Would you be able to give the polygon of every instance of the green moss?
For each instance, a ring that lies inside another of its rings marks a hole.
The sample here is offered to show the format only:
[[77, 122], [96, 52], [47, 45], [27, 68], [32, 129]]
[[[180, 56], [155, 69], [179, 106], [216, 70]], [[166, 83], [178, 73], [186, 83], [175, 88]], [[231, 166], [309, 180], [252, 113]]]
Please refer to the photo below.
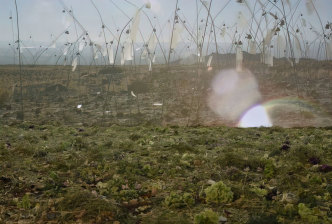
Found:
[[313, 211], [304, 204], [302, 203], [301, 202], [298, 206], [298, 212], [301, 218], [304, 220], [308, 221], [310, 223], [318, 223], [319, 219], [318, 221], [318, 216], [315, 215]]
[[231, 202], [233, 199], [233, 193], [230, 188], [225, 185], [222, 181], [220, 181], [218, 182], [213, 184], [209, 187], [204, 190], [204, 191], [206, 195], [206, 202], [209, 203], [214, 203], [219, 204]]
[[134, 133], [130, 135], [129, 138], [130, 139], [133, 141], [136, 141], [140, 139], [141, 137], [142, 139], [142, 136], [136, 133]]
[[174, 208], [190, 207], [194, 205], [195, 201], [192, 195], [193, 194], [187, 193], [179, 194], [175, 192], [171, 192], [169, 196], [165, 198], [165, 200], [164, 202], [167, 207]]
[[125, 150], [130, 150], [132, 149], [134, 145], [132, 141], [127, 139], [122, 141], [119, 143], [119, 148]]
[[181, 143], [174, 144], [170, 147], [172, 147], [172, 149], [174, 149], [181, 153], [190, 152], [194, 151], [194, 148], [192, 146], [185, 142], [179, 142]]
[[281, 154], [281, 150], [279, 149], [274, 149], [274, 150], [270, 152], [269, 157], [273, 157], [278, 156]]
[[123, 201], [127, 201], [132, 199], [136, 199], [138, 196], [138, 192], [135, 190], [129, 189], [127, 190], [122, 190], [119, 192], [119, 196]]
[[295, 206], [292, 204], [286, 204], [282, 209], [281, 214], [282, 214], [286, 216], [291, 218], [295, 216], [296, 214], [297, 216], [298, 210], [297, 212], [296, 206]]
[[331, 195], [332, 193], [332, 184], [327, 184], [326, 189], [326, 191], [330, 193]]
[[143, 166], [143, 170], [145, 173], [149, 173], [151, 170], [151, 166], [148, 164], [147, 164]]
[[88, 147], [88, 143], [87, 145], [86, 139], [81, 136], [77, 136], [73, 141], [72, 143], [72, 147], [76, 150], [80, 150], [89, 148]]
[[322, 185], [323, 181], [320, 175], [315, 175], [311, 176], [309, 180], [310, 182], [311, 183], [315, 185], [316, 184], [320, 185], [321, 183]]
[[222, 157], [218, 159], [218, 163], [223, 167], [228, 166], [238, 167], [236, 168], [243, 169], [248, 167], [251, 169], [256, 169], [259, 167], [264, 167], [265, 162], [261, 158], [261, 157], [251, 155], [244, 151], [238, 151], [232, 152], [228, 152], [224, 153]]
[[189, 207], [195, 204], [195, 201], [192, 194], [188, 193], [184, 193], [182, 197], [185, 204]]
[[194, 223], [197, 224], [218, 224], [218, 214], [213, 211], [214, 210], [209, 209], [205, 209], [204, 211], [196, 215], [194, 219]]
[[268, 192], [267, 190], [263, 188], [262, 190], [262, 188], [254, 187], [255, 188], [251, 188], [250, 191], [254, 192], [255, 194], [261, 197], [262, 197], [266, 196]]
[[275, 167], [272, 161], [270, 160], [268, 160], [265, 165], [264, 172], [264, 176], [269, 179], [273, 178], [275, 174]]
[[[315, 165], [308, 163], [308, 156], [317, 155], [322, 159], [322, 164], [331, 164], [331, 131], [316, 129], [283, 129], [269, 133], [271, 129], [236, 129], [221, 127], [180, 127], [176, 128], [137, 126], [133, 127], [111, 126], [106, 128], [85, 126], [83, 131], [77, 131], [82, 127], [54, 126], [36, 126], [31, 130], [26, 125], [22, 128], [14, 125], [1, 128], [0, 155], [0, 169], [4, 171], [0, 178], [0, 192], [3, 196], [1, 210], [23, 216], [29, 211], [32, 218], [26, 218], [28, 222], [36, 221], [43, 223], [49, 222], [48, 218], [57, 223], [112, 223], [116, 221], [123, 223], [191, 223], [195, 220], [199, 223], [217, 223], [216, 218], [210, 218], [209, 212], [203, 212], [204, 208], [213, 206], [215, 212], [221, 212], [225, 209], [233, 214], [227, 217], [229, 223], [309, 223], [318, 219], [318, 223], [329, 223], [331, 208], [330, 204], [332, 188], [329, 182], [332, 173], [322, 173], [317, 170]], [[267, 156], [288, 137], [292, 147], [289, 151], [280, 153], [272, 158]], [[8, 217], [0, 214], [0, 219], [6, 223], [15, 222], [14, 216]], [[224, 181], [209, 185], [205, 185], [208, 179]], [[304, 148], [308, 154], [299, 158], [295, 158]], [[308, 138], [308, 144], [303, 148], [302, 139]], [[296, 203], [303, 203], [307, 209], [299, 208]], [[38, 213], [34, 207], [38, 197]], [[319, 133], [323, 138], [315, 138]], [[28, 197], [25, 192], [32, 192]]]
[[310, 191], [306, 190], [304, 192], [303, 188], [301, 191], [300, 189], [299, 198], [300, 199], [299, 202], [301, 203], [309, 205], [311, 207], [317, 206], [317, 202], [318, 203], [316, 198], [314, 194]]
[[29, 209], [31, 208], [31, 204], [29, 194], [25, 194], [21, 201], [18, 203], [18, 207], [21, 208], [25, 209]]

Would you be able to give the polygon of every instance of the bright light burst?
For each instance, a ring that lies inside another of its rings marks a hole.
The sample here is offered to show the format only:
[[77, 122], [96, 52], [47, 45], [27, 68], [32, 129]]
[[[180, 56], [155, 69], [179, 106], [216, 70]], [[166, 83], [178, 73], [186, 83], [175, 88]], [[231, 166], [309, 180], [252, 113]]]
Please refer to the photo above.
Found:
[[242, 72], [238, 72], [235, 70], [223, 70], [214, 78], [211, 84], [211, 91], [208, 97], [208, 104], [211, 110], [218, 114], [222, 118], [229, 121], [233, 122], [237, 122], [241, 116], [243, 114], [250, 108], [254, 105], [257, 105], [262, 99], [261, 95], [259, 91], [258, 84], [254, 75], [250, 71], [246, 70]]
[[270, 127], [272, 126], [272, 122], [271, 122], [268, 114], [265, 108], [261, 105], [256, 105], [248, 110], [242, 117], [238, 125], [240, 127], [246, 128], [253, 127]]

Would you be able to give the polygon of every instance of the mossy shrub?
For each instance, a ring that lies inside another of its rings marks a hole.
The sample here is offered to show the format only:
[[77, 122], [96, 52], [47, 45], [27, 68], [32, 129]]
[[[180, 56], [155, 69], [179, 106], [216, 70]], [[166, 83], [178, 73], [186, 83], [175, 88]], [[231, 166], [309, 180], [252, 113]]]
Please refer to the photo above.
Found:
[[205, 210], [195, 216], [194, 221], [195, 224], [218, 224], [218, 218], [219, 220], [218, 214], [213, 211], [214, 210], [209, 209], [205, 209]]
[[233, 199], [233, 192], [232, 192], [230, 187], [227, 186], [221, 181], [218, 182], [213, 184], [205, 189], [204, 191], [206, 195], [206, 202], [208, 203], [212, 203], [219, 204], [231, 202]]
[[309, 208], [303, 203], [299, 203], [298, 206], [298, 213], [302, 219], [308, 221], [310, 223], [318, 223], [318, 217], [319, 216], [315, 215], [314, 211]]
[[180, 194], [175, 192], [171, 192], [169, 196], [165, 198], [165, 200], [164, 202], [167, 207], [174, 208], [190, 207], [194, 205], [195, 203], [195, 201], [192, 194], [188, 193], [186, 193]]

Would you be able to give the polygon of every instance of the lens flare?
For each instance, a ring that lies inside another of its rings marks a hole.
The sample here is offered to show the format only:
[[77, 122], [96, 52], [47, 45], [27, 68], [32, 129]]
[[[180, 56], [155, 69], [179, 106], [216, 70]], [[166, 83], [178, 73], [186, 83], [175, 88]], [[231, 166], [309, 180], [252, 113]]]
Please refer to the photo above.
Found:
[[297, 98], [289, 97], [285, 97], [283, 98], [275, 99], [264, 102], [263, 106], [265, 108], [274, 124], [283, 127], [313, 126], [317, 127], [332, 126], [332, 117], [328, 113], [322, 106], [306, 100]]
[[265, 108], [261, 105], [258, 105], [251, 108], [246, 112], [245, 113], [240, 120], [239, 124], [237, 125], [240, 127], [246, 128], [253, 127], [270, 127], [272, 126], [272, 122], [271, 122], [268, 114]]
[[261, 100], [261, 95], [259, 91], [257, 82], [253, 74], [249, 71], [238, 72], [234, 70], [225, 70], [220, 72], [213, 80], [211, 86], [211, 91], [208, 97], [208, 104], [211, 110], [217, 114], [222, 118], [233, 123], [237, 123], [242, 114], [243, 114], [250, 108], [254, 105], [260, 104]]

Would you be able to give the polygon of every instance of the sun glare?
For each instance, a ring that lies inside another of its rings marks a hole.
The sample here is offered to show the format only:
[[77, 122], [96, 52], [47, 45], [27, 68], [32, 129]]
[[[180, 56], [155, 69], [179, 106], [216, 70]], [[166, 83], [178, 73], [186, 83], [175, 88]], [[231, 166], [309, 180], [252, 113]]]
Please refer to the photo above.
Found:
[[246, 128], [255, 127], [271, 127], [272, 125], [272, 123], [266, 110], [262, 105], [258, 105], [251, 108], [247, 111], [245, 113], [240, 120], [239, 124], [237, 125], [240, 127]]

